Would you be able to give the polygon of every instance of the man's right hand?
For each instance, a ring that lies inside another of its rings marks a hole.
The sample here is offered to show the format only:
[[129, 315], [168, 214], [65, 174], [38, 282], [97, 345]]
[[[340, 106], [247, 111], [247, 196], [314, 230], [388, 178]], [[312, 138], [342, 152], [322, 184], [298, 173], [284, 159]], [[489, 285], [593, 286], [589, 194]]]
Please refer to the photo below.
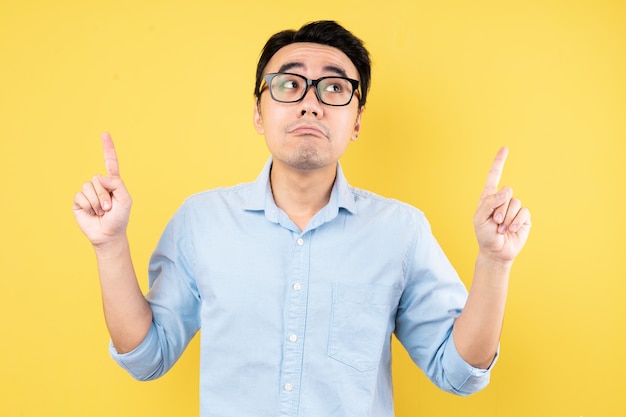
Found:
[[81, 192], [77, 193], [74, 198], [73, 207], [75, 217], [80, 228], [90, 241], [94, 247], [99, 247], [125, 236], [126, 229], [128, 224], [132, 200], [120, 176], [117, 156], [111, 136], [107, 133], [102, 133], [102, 142], [107, 176], [97, 175], [93, 177], [91, 181], [83, 184]]

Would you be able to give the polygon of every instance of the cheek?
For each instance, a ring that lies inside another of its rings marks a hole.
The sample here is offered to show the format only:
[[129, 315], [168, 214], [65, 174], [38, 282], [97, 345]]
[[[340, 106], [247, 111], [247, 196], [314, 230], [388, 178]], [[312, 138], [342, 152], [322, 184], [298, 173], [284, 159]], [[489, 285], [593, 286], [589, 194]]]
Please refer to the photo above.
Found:
[[279, 130], [281, 126], [281, 122], [284, 118], [283, 109], [274, 107], [266, 104], [267, 105], [261, 106], [261, 113], [262, 124], [266, 133]]
[[344, 117], [340, 129], [343, 134], [349, 137], [353, 137], [355, 133], [358, 133], [360, 129], [360, 121], [356, 114], [351, 114]]

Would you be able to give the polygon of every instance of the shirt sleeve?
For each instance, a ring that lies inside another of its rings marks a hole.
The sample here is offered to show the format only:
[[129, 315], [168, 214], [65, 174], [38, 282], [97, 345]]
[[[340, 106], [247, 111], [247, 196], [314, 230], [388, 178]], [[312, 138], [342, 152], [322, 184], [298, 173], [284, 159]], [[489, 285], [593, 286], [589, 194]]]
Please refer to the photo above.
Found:
[[395, 334], [407, 351], [412, 359], [433, 383], [443, 390], [459, 395], [468, 395], [479, 391], [488, 385], [491, 370], [495, 362], [495, 358], [490, 367], [484, 370], [473, 367], [463, 360], [456, 349], [452, 333], [453, 324], [466, 303], [467, 290], [431, 232], [430, 226], [423, 215], [417, 217], [413, 230], [414, 237], [406, 256], [405, 275], [406, 282], [397, 313]]
[[122, 354], [117, 353], [112, 343], [109, 350], [112, 358], [138, 380], [152, 380], [165, 374], [176, 362], [200, 326], [200, 298], [193, 272], [195, 265], [193, 261], [192, 228], [188, 227], [184, 205], [175, 215], [166, 228], [150, 260], [149, 269], [149, 290], [146, 296], [152, 310], [153, 318], [152, 324], [147, 335], [140, 345], [130, 352]]

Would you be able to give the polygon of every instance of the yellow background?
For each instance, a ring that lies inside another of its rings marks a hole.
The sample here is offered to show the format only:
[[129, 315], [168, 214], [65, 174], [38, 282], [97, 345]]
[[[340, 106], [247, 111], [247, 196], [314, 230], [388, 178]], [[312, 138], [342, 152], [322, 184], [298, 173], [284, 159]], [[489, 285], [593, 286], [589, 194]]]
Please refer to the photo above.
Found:
[[0, 267], [0, 416], [154, 416], [198, 416], [198, 345], [196, 339], [170, 374], [155, 382], [137, 383], [109, 359], [93, 251], [74, 223], [71, 202], [81, 184], [103, 170], [99, 135], [108, 129], [116, 141], [123, 176], [135, 200], [129, 231], [135, 263], [145, 290], [147, 259], [168, 219], [186, 196], [205, 189], [254, 179], [269, 155], [252, 126], [254, 71], [260, 48], [272, 33], [318, 19], [336, 19], [364, 40], [373, 57], [373, 82], [361, 136], [342, 161], [351, 184], [414, 204], [426, 213], [439, 240], [466, 283], [470, 283], [476, 249], [471, 219], [492, 158], [501, 144], [511, 148], [502, 183], [510, 185], [532, 211], [534, 225], [528, 244], [514, 266], [499, 362], [485, 391], [465, 399], [438, 392], [395, 344], [394, 379], [398, 417], [517, 416], [609, 417], [626, 415], [625, 385], [626, 199], [626, 3], [602, 0], [528, 1], [321, 0], [317, 2], [241, 1], [0, 1]]

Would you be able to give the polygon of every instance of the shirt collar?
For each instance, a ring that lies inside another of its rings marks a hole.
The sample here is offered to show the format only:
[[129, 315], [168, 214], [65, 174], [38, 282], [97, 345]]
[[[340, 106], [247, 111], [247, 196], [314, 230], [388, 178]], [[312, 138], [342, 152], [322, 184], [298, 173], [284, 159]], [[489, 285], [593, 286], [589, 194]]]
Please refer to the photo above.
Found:
[[[272, 158], [270, 155], [263, 169], [253, 184], [247, 199], [243, 206], [244, 210], [253, 211], [264, 211], [267, 218], [272, 221], [277, 222], [280, 210], [276, 205], [273, 198], [269, 177], [272, 164]], [[357, 212], [356, 204], [352, 190], [345, 177], [342, 170], [341, 165], [337, 162], [337, 172], [328, 205], [321, 211], [326, 211], [326, 219], [329, 215], [335, 217], [341, 207], [353, 214]]]

